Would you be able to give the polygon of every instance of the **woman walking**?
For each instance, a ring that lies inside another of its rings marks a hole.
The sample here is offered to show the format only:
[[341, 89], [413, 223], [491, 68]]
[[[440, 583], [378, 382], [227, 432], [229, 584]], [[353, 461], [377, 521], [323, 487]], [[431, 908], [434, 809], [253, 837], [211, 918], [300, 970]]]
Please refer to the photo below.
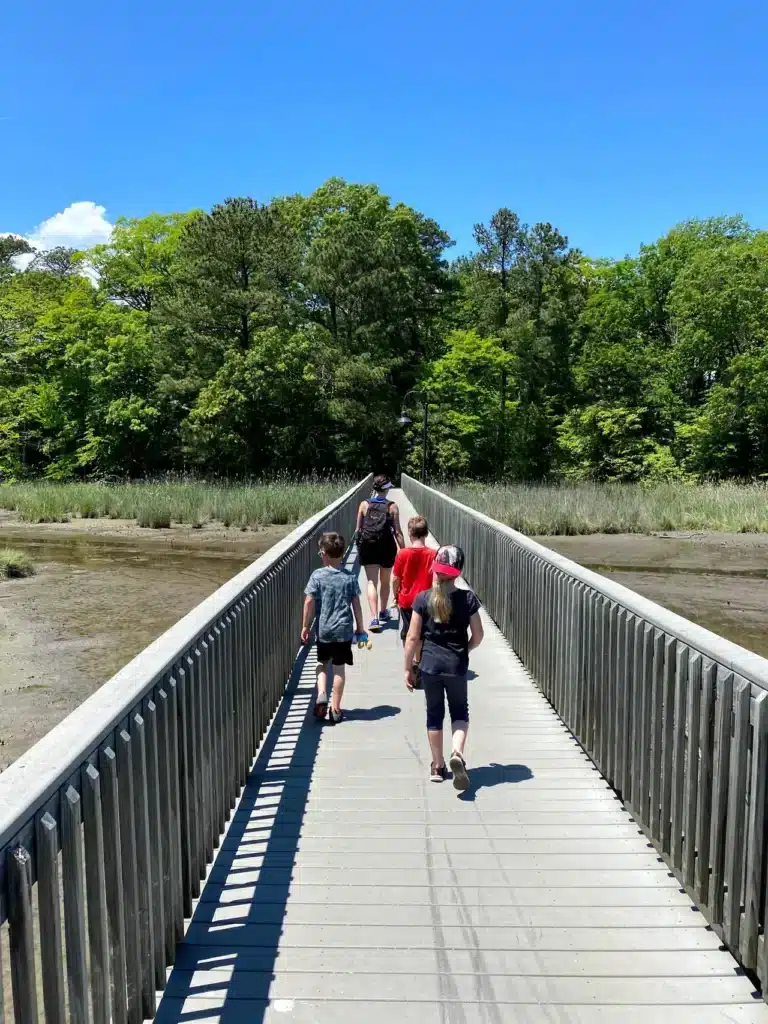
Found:
[[367, 577], [367, 594], [371, 615], [369, 630], [373, 632], [381, 632], [381, 624], [389, 620], [389, 601], [392, 569], [398, 549], [405, 546], [399, 519], [398, 505], [387, 497], [392, 485], [386, 475], [377, 475], [373, 481], [373, 494], [370, 498], [361, 502], [358, 512], [356, 532], [360, 561]]
[[472, 590], [456, 588], [456, 581], [464, 568], [464, 552], [456, 546], [444, 546], [437, 551], [432, 567], [432, 588], [416, 597], [405, 647], [405, 683], [409, 690], [414, 690], [414, 660], [420, 644], [422, 648], [419, 669], [426, 701], [428, 739], [432, 757], [430, 777], [433, 782], [443, 782], [448, 776], [443, 749], [443, 724], [447, 699], [452, 727], [452, 750], [449, 761], [454, 787], [463, 793], [469, 785], [464, 752], [469, 722], [467, 680], [469, 652], [479, 646], [485, 635], [479, 613], [480, 602]]

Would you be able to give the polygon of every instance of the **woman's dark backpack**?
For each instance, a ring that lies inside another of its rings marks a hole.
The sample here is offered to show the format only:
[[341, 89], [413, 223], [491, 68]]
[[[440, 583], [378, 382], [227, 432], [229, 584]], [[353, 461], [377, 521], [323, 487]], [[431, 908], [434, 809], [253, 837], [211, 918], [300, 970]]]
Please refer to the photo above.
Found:
[[376, 542], [384, 540], [393, 535], [393, 526], [388, 501], [370, 500], [360, 529], [360, 540], [368, 542]]

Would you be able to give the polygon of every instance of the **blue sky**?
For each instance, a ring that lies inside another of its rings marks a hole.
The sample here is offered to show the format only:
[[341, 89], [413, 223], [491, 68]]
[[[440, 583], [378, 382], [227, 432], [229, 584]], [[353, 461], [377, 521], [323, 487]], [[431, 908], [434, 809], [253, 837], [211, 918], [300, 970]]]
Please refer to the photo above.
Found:
[[391, 0], [384, 4], [294, 1], [268, 13], [264, 2], [180, 0], [60, 3], [6, 4], [0, 26], [0, 230], [32, 235], [47, 243], [100, 240], [106, 220], [213, 204], [229, 195], [250, 194], [264, 201], [275, 195], [310, 190], [332, 175], [378, 183], [385, 192], [434, 216], [458, 243], [455, 252], [470, 249], [472, 225], [507, 204], [528, 221], [549, 220], [591, 255], [620, 256], [688, 217], [741, 212], [756, 226], [768, 227], [768, 4], [646, 0], [528, 3]]

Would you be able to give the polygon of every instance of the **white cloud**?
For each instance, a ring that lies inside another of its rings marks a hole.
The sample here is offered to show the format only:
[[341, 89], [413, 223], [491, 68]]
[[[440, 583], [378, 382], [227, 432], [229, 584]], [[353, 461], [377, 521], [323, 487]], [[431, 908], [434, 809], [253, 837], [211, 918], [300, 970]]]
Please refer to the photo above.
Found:
[[[106, 218], [106, 208], [91, 201], [81, 201], [74, 203], [40, 223], [29, 235], [24, 236], [31, 246], [38, 250], [48, 250], [60, 246], [82, 250], [109, 241], [113, 226]], [[33, 259], [32, 255], [15, 257], [14, 261], [20, 269], [25, 269]], [[93, 277], [86, 267], [86, 276]]]
[[72, 204], [62, 211], [47, 219], [37, 226], [28, 238], [29, 243], [37, 248], [45, 250], [60, 246], [82, 249], [86, 249], [109, 240], [112, 230], [112, 224], [106, 219], [106, 208], [91, 201], [80, 201]]

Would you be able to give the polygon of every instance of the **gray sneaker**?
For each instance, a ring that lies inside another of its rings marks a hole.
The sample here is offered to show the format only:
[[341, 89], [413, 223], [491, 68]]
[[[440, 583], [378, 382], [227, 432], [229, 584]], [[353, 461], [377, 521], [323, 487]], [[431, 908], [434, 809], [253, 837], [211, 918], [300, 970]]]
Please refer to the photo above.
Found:
[[440, 783], [444, 781], [448, 778], [448, 771], [445, 763], [440, 767], [436, 767], [433, 761], [431, 765], [430, 774], [430, 780], [436, 783]]
[[469, 787], [469, 780], [465, 761], [462, 755], [455, 751], [451, 755], [449, 762], [453, 778], [453, 784], [455, 789], [461, 792], [466, 791]]

